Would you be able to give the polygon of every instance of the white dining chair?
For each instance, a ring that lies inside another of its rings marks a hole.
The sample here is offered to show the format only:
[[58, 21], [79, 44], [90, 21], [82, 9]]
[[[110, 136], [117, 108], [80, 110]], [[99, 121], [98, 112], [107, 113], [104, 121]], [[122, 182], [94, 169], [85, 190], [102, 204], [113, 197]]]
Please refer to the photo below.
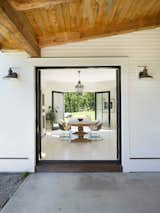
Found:
[[100, 135], [98, 133], [99, 130], [101, 130], [103, 123], [99, 121], [95, 122], [95, 124], [91, 126], [90, 127], [90, 133], [89, 134], [91, 139], [95, 139], [100, 138]]
[[67, 123], [61, 119], [61, 120], [58, 121], [58, 123], [60, 130], [64, 131], [63, 132], [60, 136], [61, 139], [65, 140], [69, 140], [71, 137], [71, 126]]

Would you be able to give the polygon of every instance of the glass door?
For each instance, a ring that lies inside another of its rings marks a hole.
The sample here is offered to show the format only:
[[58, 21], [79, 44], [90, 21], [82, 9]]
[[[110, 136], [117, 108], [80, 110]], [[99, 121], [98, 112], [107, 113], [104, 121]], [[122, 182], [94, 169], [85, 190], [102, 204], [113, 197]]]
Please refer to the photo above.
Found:
[[54, 113], [54, 123], [58, 124], [56, 123], [58, 123], [58, 120], [63, 119], [64, 119], [64, 93], [62, 92], [57, 91], [53, 91], [52, 94], [52, 109]]
[[111, 114], [110, 113], [110, 91], [107, 91], [103, 92], [96, 92], [95, 95], [95, 110], [96, 120], [98, 120], [102, 122], [103, 122], [104, 127], [105, 126], [110, 127]]

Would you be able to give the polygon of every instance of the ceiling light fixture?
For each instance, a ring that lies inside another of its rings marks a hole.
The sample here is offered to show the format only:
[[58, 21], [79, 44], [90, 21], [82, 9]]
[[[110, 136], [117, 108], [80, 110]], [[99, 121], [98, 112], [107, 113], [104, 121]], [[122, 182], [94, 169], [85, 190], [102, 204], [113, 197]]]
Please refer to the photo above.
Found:
[[148, 74], [147, 66], [137, 66], [139, 67], [143, 67], [143, 69], [140, 73], [139, 71], [139, 76], [140, 80], [142, 78], [153, 78], [153, 76]]
[[83, 93], [84, 85], [81, 83], [80, 76], [81, 71], [78, 71], [79, 80], [78, 81], [76, 85], [75, 86], [76, 91], [78, 94], [82, 94]]
[[2, 78], [7, 79], [18, 79], [18, 74], [11, 69], [14, 69], [10, 67], [8, 71], [8, 75], [7, 75]]

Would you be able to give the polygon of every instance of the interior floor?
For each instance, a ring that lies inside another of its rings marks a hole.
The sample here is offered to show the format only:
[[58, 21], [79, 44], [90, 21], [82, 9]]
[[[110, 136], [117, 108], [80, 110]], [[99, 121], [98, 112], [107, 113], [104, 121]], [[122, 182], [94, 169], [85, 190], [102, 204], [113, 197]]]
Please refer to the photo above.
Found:
[[102, 128], [98, 133], [100, 135], [100, 139], [95, 141], [79, 143], [75, 142], [71, 142], [70, 140], [62, 140], [59, 135], [63, 134], [61, 130], [56, 130], [47, 132], [46, 135], [42, 137], [42, 160], [116, 160], [117, 158], [117, 146], [116, 133], [116, 129], [106, 129]]

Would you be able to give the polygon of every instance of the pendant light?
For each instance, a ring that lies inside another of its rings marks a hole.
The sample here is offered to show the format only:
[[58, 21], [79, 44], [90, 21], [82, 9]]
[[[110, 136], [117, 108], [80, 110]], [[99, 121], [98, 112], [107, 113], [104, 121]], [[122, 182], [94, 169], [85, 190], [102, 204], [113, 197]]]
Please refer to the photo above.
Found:
[[78, 71], [79, 80], [78, 81], [76, 85], [75, 86], [76, 91], [78, 94], [82, 94], [83, 93], [84, 85], [81, 83], [80, 76], [81, 71]]

